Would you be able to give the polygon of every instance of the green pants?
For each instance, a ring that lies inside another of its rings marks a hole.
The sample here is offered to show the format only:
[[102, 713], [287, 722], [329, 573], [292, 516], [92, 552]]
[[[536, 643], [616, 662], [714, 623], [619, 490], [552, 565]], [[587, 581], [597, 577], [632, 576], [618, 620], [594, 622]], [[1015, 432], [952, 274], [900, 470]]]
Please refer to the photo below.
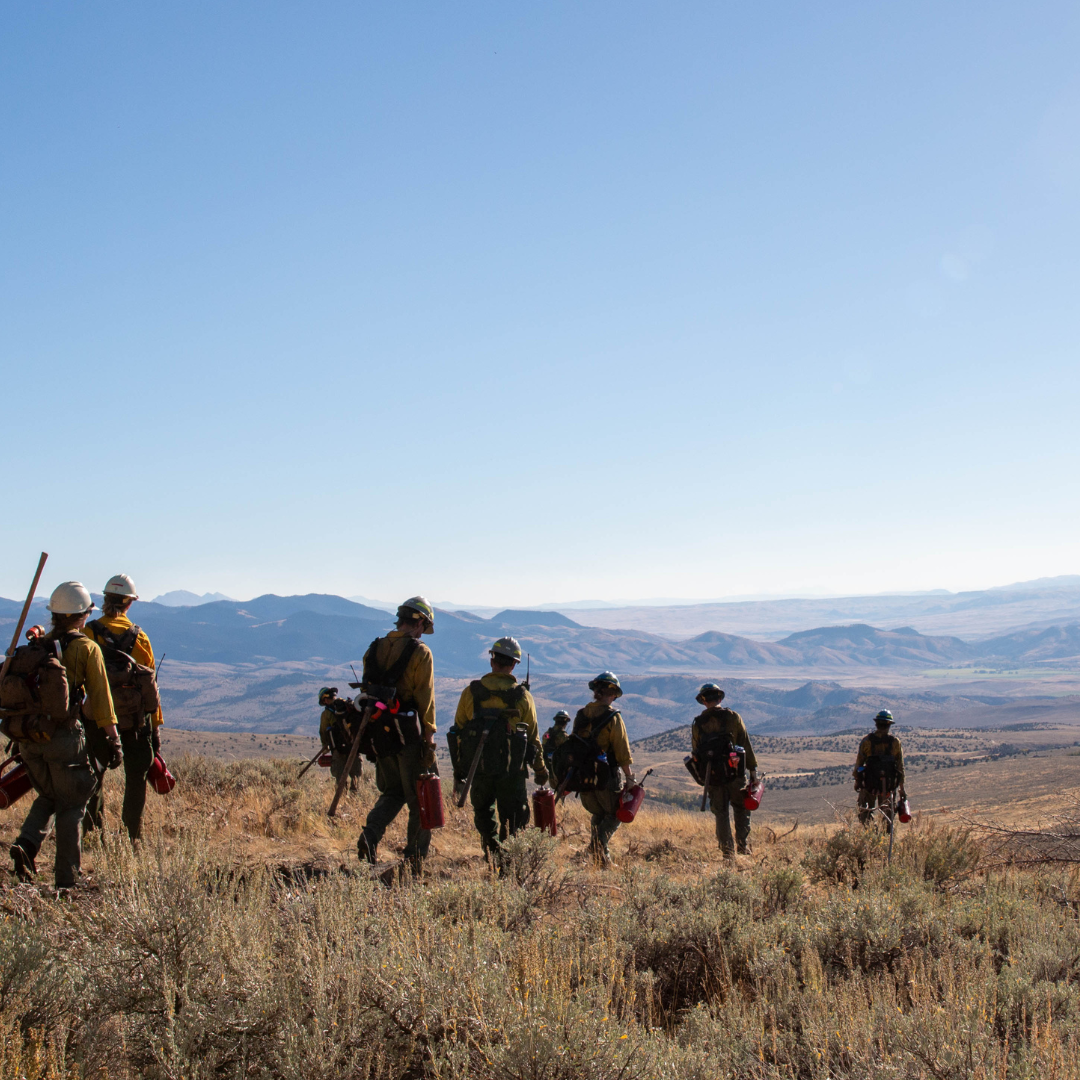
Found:
[[[130, 840], [134, 841], [140, 838], [147, 791], [147, 774], [153, 762], [154, 754], [151, 742], [152, 725], [148, 718], [142, 727], [119, 732], [124, 757], [123, 764], [125, 783], [122, 810], [122, 821]], [[103, 786], [99, 784], [87, 806], [82, 826], [85, 832], [103, 828], [105, 807]], [[111, 755], [109, 744], [102, 730], [93, 724], [87, 723], [87, 746], [90, 754], [102, 768]]]
[[591, 844], [594, 850], [608, 854], [608, 843], [620, 824], [615, 813], [620, 803], [620, 792], [609, 790], [581, 791], [580, 800], [583, 808], [591, 814]]
[[[335, 781], [339, 779], [344, 771], [349, 751], [342, 752], [331, 749], [331, 764], [330, 771], [332, 777]], [[350, 788], [354, 790], [356, 786], [354, 781], [362, 778], [363, 760], [362, 756], [358, 754], [350, 773]]]
[[417, 780], [422, 774], [423, 744], [408, 745], [399, 754], [377, 758], [375, 778], [380, 797], [368, 815], [362, 831], [373, 849], [378, 845], [387, 829], [404, 806], [408, 806], [407, 838], [404, 854], [415, 861], [425, 858], [430, 844], [431, 832], [420, 828], [419, 803], [417, 795]]
[[[498, 853], [501, 849], [500, 840], [516, 833], [521, 826], [521, 809], [524, 802], [527, 823], [527, 800], [523, 800], [525, 787], [524, 779], [519, 776], [486, 777], [476, 774], [470, 790], [470, 799], [473, 809], [474, 825], [479, 833], [484, 853]], [[496, 817], [496, 812], [506, 831], [502, 832]]]
[[[743, 798], [745, 787], [745, 779], [736, 779], [726, 783], [709, 787], [709, 800], [712, 811], [716, 819], [716, 834], [719, 846], [725, 856], [733, 855], [737, 846], [739, 853], [744, 855], [749, 849], [748, 841], [750, 833], [751, 813], [745, 809]], [[734, 814], [735, 832], [733, 840], [729, 809]]]
[[17, 842], [33, 859], [55, 822], [55, 884], [57, 888], [74, 887], [81, 863], [81, 825], [87, 800], [94, 789], [96, 778], [89, 764], [82, 727], [77, 724], [70, 728], [57, 731], [47, 743], [20, 742], [19, 749], [37, 795], [23, 824]]
[[511, 800], [497, 801], [499, 821], [499, 839], [503, 840], [529, 825], [530, 813], [527, 789], [527, 773], [522, 771], [508, 779], [513, 785], [513, 795]]
[[891, 827], [892, 816], [890, 808], [891, 793], [871, 791], [861, 788], [858, 792], [859, 822], [865, 825], [869, 824], [873, 817], [873, 811], [875, 807], [880, 807], [888, 827]]

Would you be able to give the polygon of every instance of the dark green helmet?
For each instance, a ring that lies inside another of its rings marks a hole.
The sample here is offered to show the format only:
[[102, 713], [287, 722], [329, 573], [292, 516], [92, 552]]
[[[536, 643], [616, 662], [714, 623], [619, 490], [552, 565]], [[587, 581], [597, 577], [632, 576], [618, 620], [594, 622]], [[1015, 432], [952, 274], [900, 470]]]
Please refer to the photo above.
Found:
[[518, 661], [522, 658], [522, 650], [520, 644], [511, 636], [507, 636], [496, 640], [490, 650], [491, 654]]
[[422, 596], [415, 596], [404, 601], [397, 610], [397, 620], [414, 621], [423, 619], [425, 623], [423, 633], [429, 634], [434, 632], [434, 610], [431, 604]]
[[874, 718], [875, 723], [879, 726], [886, 726], [894, 724], [894, 719], [890, 710], [881, 710]]
[[710, 701], [721, 701], [726, 694], [716, 682], [706, 682], [700, 688], [695, 699], [698, 703], [705, 704]]
[[572, 718], [568, 712], [564, 710], [559, 710], [554, 716], [552, 721], [556, 724], [565, 724], [570, 722]]
[[320, 705], [324, 705], [331, 699], [337, 695], [338, 690], [334, 687], [324, 687], [320, 689], [318, 696], [318, 702]]
[[595, 693], [599, 690], [604, 689], [608, 690], [615, 689], [617, 697], [621, 697], [623, 693], [619, 679], [612, 671], [604, 671], [588, 683], [588, 688]]

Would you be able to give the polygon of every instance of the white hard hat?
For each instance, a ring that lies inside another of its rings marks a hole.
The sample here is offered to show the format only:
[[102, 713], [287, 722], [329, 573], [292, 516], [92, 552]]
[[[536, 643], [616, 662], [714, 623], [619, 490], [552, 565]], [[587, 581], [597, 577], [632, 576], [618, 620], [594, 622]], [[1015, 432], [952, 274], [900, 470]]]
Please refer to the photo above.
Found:
[[103, 590], [103, 594], [130, 598], [134, 600], [138, 598], [134, 582], [130, 576], [125, 574], [117, 574], [110, 578]]
[[52, 593], [47, 607], [50, 612], [63, 615], [80, 614], [90, 611], [94, 606], [89, 592], [82, 583], [75, 581], [67, 581], [57, 586]]

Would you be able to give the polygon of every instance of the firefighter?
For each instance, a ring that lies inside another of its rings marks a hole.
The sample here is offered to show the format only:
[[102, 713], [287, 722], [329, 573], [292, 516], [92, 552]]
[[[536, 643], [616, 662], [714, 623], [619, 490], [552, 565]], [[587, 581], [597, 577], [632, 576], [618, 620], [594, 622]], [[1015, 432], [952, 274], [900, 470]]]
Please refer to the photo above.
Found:
[[519, 755], [515, 754], [512, 760], [513, 773], [511, 780], [514, 791], [513, 797], [502, 802], [496, 799], [499, 821], [499, 838], [501, 843], [518, 831], [528, 826], [530, 819], [530, 812], [527, 788], [529, 766], [535, 767], [538, 763], [545, 766], [540, 770], [546, 784], [548, 776], [547, 765], [543, 757], [541, 744], [538, 740], [535, 744], [529, 743], [525, 754], [518, 763]]
[[47, 606], [52, 615], [52, 628], [44, 640], [58, 643], [69, 690], [69, 709], [66, 717], [51, 719], [29, 738], [19, 738], [18, 746], [37, 795], [10, 851], [15, 875], [26, 882], [36, 873], [35, 859], [55, 820], [55, 853], [54, 880], [57, 891], [75, 888], [81, 864], [81, 827], [86, 805], [98, 782], [87, 752], [84, 725], [98, 727], [109, 749], [102, 763], [111, 770], [122, 764], [123, 756], [103, 655], [99, 647], [80, 631], [94, 605], [84, 585], [71, 580], [56, 587]]
[[542, 738], [542, 747], [544, 760], [549, 772], [552, 770], [552, 756], [557, 747], [568, 739], [567, 726], [572, 718], [566, 710], [560, 710], [554, 715], [552, 725], [544, 734]]
[[626, 787], [633, 784], [632, 756], [624, 722], [620, 712], [612, 706], [623, 693], [618, 676], [606, 670], [589, 682], [587, 687], [593, 692], [594, 700], [579, 711], [574, 719], [573, 734], [593, 745], [597, 754], [606, 757], [606, 779], [592, 789], [582, 789], [579, 793], [581, 804], [591, 814], [591, 841], [587, 851], [602, 868], [614, 868], [608, 844], [620, 824], [616, 816], [622, 785], [617, 771], [622, 770]]
[[[320, 738], [323, 746], [331, 752], [331, 776], [336, 782], [344, 770], [349, 754], [354, 733], [349, 723], [350, 714], [355, 717], [355, 712], [349, 708], [351, 701], [337, 697], [337, 688], [324, 687], [319, 690], [318, 701], [323, 708], [320, 719]], [[362, 774], [363, 759], [358, 753], [349, 776], [349, 790], [355, 792]]]
[[875, 729], [861, 740], [853, 773], [858, 798], [859, 820], [864, 825], [871, 821], [875, 807], [881, 808], [890, 829], [892, 822], [891, 815], [894, 798], [901, 799], [905, 797], [905, 776], [902, 747], [898, 738], [890, 733], [894, 718], [889, 710], [882, 710], [874, 716]]
[[[155, 658], [148, 636], [132, 622], [127, 613], [138, 596], [132, 578], [124, 573], [112, 576], [104, 587], [102, 616], [86, 625], [84, 633], [101, 648], [110, 680], [118, 729], [123, 748], [125, 781], [121, 818], [130, 840], [134, 842], [140, 838], [147, 788], [147, 775], [160, 748], [160, 729], [163, 717], [159, 700], [152, 711], [142, 711], [141, 694], [132, 694], [133, 706], [125, 710], [120, 703], [130, 696], [118, 689], [127, 679], [129, 668], [127, 657], [151, 671], [155, 669]], [[83, 823], [84, 832], [103, 828], [105, 806], [103, 785], [99, 784], [88, 804]], [[99, 727], [93, 724], [85, 724], [89, 756], [100, 763], [108, 759], [109, 746]]]
[[[526, 789], [527, 766], [532, 765], [537, 784], [545, 784], [549, 778], [539, 742], [535, 704], [529, 691], [512, 674], [523, 654], [520, 645], [513, 637], [504, 637], [496, 640], [489, 651], [491, 672], [464, 689], [458, 702], [453, 729], [448, 737], [454, 769], [455, 789], [459, 791], [473, 770], [470, 798], [474, 813], [474, 821], [486, 857], [497, 863], [501, 857], [501, 841], [527, 823], [529, 813]], [[502, 835], [496, 821], [496, 810], [507, 831]]]
[[[706, 708], [692, 723], [692, 754], [704, 783], [706, 769], [709, 777], [708, 790], [709, 803], [716, 820], [716, 835], [719, 847], [725, 860], [734, 860], [735, 854], [750, 855], [751, 813], [745, 809], [743, 800], [749, 771], [749, 785], [757, 780], [757, 761], [743, 720], [738, 712], [721, 706], [725, 693], [715, 682], [702, 684], [695, 700]], [[733, 839], [731, 818], [733, 814], [735, 830]]]
[[372, 716], [359, 747], [376, 764], [376, 786], [381, 795], [369, 813], [357, 842], [358, 857], [374, 865], [377, 861], [377, 847], [385, 832], [404, 806], [408, 805], [408, 823], [404, 854], [418, 872], [430, 846], [430, 831], [421, 829], [417, 782], [422, 774], [436, 770], [435, 734], [436, 730], [433, 661], [430, 649], [420, 641], [421, 636], [434, 633], [434, 609], [423, 596], [409, 598], [398, 607], [396, 629], [372, 642], [363, 659], [362, 692], [395, 697], [397, 712]]

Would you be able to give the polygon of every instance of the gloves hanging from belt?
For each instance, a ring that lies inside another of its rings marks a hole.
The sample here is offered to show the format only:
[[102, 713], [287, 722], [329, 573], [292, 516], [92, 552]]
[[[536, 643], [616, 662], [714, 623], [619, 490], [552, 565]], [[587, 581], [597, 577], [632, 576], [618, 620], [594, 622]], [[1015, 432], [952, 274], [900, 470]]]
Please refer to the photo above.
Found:
[[155, 754], [159, 754], [161, 745], [160, 740], [159, 727], [153, 725], [151, 733], [151, 745], [152, 749]]

